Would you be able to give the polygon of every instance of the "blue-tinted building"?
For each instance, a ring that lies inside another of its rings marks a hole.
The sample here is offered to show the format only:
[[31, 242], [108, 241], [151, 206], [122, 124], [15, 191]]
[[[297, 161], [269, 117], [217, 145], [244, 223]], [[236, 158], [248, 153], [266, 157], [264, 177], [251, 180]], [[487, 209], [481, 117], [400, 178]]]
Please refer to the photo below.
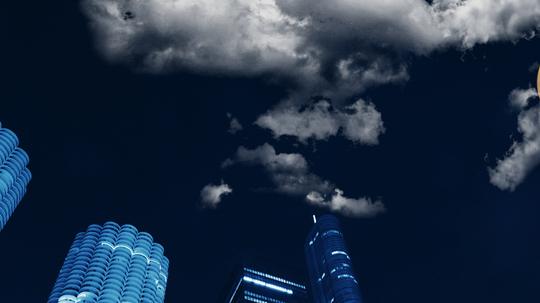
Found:
[[47, 303], [68, 303], [75, 302], [88, 303], [92, 302], [107, 303], [160, 303], [164, 301], [168, 272], [169, 261], [164, 255], [164, 249], [160, 244], [154, 243], [151, 235], [147, 233], [138, 231], [134, 226], [128, 225], [121, 226], [112, 222], [108, 222], [103, 225], [92, 225], [84, 232], [77, 234], [65, 260]]
[[309, 302], [305, 286], [300, 284], [289, 281], [269, 274], [254, 270], [250, 268], [244, 267], [237, 278], [225, 302], [230, 303], [242, 303], [246, 302], [253, 303], [305, 303]]
[[313, 299], [313, 303], [353, 303], [362, 302], [357, 280], [354, 275], [350, 259], [340, 227], [339, 221], [333, 215], [324, 215], [318, 218], [314, 217], [315, 224], [309, 234], [305, 244], [305, 251]]
[[16, 208], [26, 192], [26, 188], [31, 178], [31, 174], [27, 167], [29, 158], [25, 151], [18, 147], [19, 142], [17, 136], [11, 131], [5, 128], [2, 128], [0, 123], [0, 231], [1, 231]]

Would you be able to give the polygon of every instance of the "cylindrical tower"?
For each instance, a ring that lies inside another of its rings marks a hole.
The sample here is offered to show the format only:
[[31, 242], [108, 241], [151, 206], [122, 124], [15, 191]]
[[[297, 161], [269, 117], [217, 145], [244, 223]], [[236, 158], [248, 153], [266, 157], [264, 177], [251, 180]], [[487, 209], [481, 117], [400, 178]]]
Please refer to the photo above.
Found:
[[151, 234], [140, 232], [132, 225], [125, 225], [121, 226], [113, 222], [108, 222], [103, 225], [92, 225], [84, 232], [78, 233], [69, 251], [47, 303], [96, 302], [103, 303], [140, 303], [160, 303], [164, 302], [168, 271], [169, 261], [164, 255], [164, 249], [160, 244], [154, 243]]
[[29, 158], [25, 151], [18, 147], [19, 142], [17, 136], [10, 130], [2, 128], [0, 123], [0, 232], [5, 225], [26, 192], [26, 188], [31, 178], [31, 174], [26, 166], [29, 162]]
[[337, 218], [331, 215], [324, 215], [318, 218], [314, 217], [315, 223], [306, 241], [305, 248], [306, 259], [310, 278], [312, 295], [315, 303], [355, 303], [362, 302], [357, 280], [354, 275], [351, 262]]

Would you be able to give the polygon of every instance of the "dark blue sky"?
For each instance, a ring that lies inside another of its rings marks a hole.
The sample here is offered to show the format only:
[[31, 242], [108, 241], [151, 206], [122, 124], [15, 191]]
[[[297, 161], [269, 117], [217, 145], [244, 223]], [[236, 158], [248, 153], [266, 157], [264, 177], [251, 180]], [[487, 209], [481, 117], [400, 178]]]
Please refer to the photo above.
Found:
[[[355, 145], [339, 136], [306, 145], [273, 139], [269, 132], [249, 125], [286, 95], [287, 84], [270, 84], [265, 77], [232, 77], [194, 74], [184, 71], [162, 75], [138, 73], [123, 65], [107, 62], [95, 49], [86, 21], [75, 1], [40, 2], [27, 7], [25, 2], [2, 2], [3, 38], [2, 88], [0, 92], [0, 122], [17, 133], [31, 160], [29, 167], [33, 174], [28, 192], [0, 236], [0, 259], [4, 260], [0, 276], [0, 302], [43, 302], [48, 296], [74, 236], [89, 225], [112, 220], [121, 224], [129, 223], [153, 235], [171, 261], [166, 302], [218, 302], [236, 266], [242, 261], [255, 262], [277, 275], [305, 282], [303, 243], [311, 224], [311, 214], [320, 212], [296, 197], [254, 190], [269, 180], [257, 168], [239, 168], [223, 171], [219, 165], [241, 145], [253, 148], [269, 141], [279, 152], [301, 152], [315, 173], [331, 180], [354, 196], [381, 197], [389, 211], [372, 219], [341, 218], [364, 299], [367, 303], [392, 302], [510, 302], [540, 302], [540, 169], [533, 171], [514, 193], [503, 192], [489, 183], [487, 167], [507, 151], [516, 133], [516, 113], [509, 108], [507, 98], [512, 89], [535, 83], [529, 67], [539, 60], [540, 40], [489, 44], [464, 52], [450, 49], [410, 59], [409, 80], [399, 85], [384, 85], [370, 89], [361, 96], [374, 102], [381, 113], [387, 130], [378, 146], [370, 147]], [[210, 182], [217, 183], [223, 177], [236, 189], [215, 211], [200, 208], [200, 189]], [[228, 133], [227, 111], [234, 114], [246, 129], [233, 137]]]

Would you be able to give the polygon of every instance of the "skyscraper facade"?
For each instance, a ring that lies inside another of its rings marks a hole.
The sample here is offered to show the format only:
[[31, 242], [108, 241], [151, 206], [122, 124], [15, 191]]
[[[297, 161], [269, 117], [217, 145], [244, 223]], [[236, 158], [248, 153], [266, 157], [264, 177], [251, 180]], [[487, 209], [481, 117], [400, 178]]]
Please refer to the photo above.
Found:
[[160, 244], [154, 243], [151, 235], [147, 233], [138, 231], [134, 226], [128, 225], [121, 226], [113, 222], [108, 222], [103, 225], [92, 225], [84, 232], [78, 233], [68, 253], [63, 266], [49, 298], [48, 303], [70, 303], [75, 302], [88, 303], [92, 302], [107, 303], [140, 303], [164, 303], [165, 291], [167, 281], [169, 260], [164, 256], [164, 249]]
[[250, 268], [244, 267], [236, 281], [230, 293], [225, 302], [230, 303], [305, 303], [309, 302], [305, 286], [300, 284], [289, 281], [269, 274], [254, 270]]
[[17, 136], [11, 131], [5, 128], [2, 128], [0, 123], [0, 232], [11, 216], [26, 192], [26, 188], [31, 178], [31, 174], [26, 166], [29, 162], [29, 158], [25, 151], [18, 147], [19, 142]]
[[357, 280], [354, 275], [349, 255], [347, 251], [345, 243], [338, 219], [331, 215], [324, 215], [318, 218], [314, 217], [315, 224], [309, 234], [305, 244], [305, 251], [312, 293], [314, 303], [353, 303], [362, 302]]

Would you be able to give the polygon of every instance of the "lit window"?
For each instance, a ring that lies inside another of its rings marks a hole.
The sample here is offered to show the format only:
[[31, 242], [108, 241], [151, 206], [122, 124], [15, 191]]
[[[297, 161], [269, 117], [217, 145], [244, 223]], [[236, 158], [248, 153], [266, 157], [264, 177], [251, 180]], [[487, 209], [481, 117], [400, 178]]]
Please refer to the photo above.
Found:
[[342, 233], [337, 230], [329, 230], [323, 233], [323, 237], [331, 235], [342, 235], [340, 234]]
[[322, 275], [318, 280], [320, 282], [324, 279], [325, 275], [324, 271]]
[[338, 279], [352, 279], [355, 283], [359, 284], [358, 283], [354, 277], [352, 275], [348, 274], [340, 274], [342, 275], [338, 275]]
[[346, 252], [342, 251], [334, 251], [330, 253], [332, 254], [330, 255], [344, 255], [348, 258], [349, 258], [348, 254]]
[[277, 281], [287, 284], [304, 289], [305, 289], [305, 286], [292, 282], [286, 280], [281, 278], [277, 277], [261, 272], [248, 268], [244, 268], [245, 271], [267, 278]]
[[256, 279], [246, 276], [244, 276], [243, 279], [245, 282], [250, 283], [270, 289], [289, 294], [289, 295], [293, 294], [293, 291], [289, 289], [272, 284]]

